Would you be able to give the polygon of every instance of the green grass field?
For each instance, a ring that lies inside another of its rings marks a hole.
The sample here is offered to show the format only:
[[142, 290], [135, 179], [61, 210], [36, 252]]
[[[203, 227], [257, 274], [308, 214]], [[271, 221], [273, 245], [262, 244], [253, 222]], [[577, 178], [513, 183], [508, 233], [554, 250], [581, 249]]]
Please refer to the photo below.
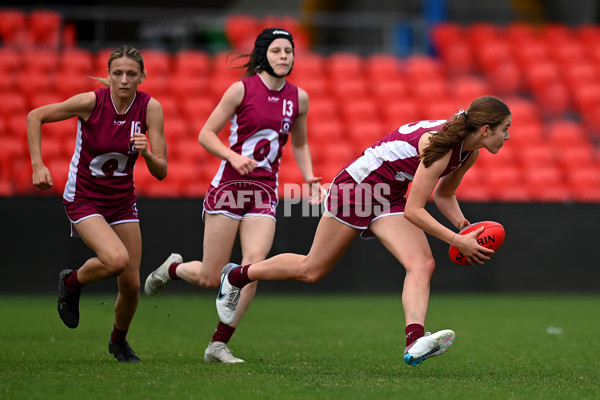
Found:
[[600, 399], [600, 296], [535, 295], [432, 295], [427, 327], [431, 331], [450, 328], [457, 334], [455, 345], [444, 355], [428, 360], [418, 367], [409, 367], [402, 362], [404, 340], [402, 307], [400, 296], [307, 296], [259, 295], [230, 344], [236, 356], [246, 359], [246, 363], [235, 365], [207, 364], [203, 362], [203, 353], [217, 322], [213, 296], [204, 295], [143, 297], [128, 338], [132, 346], [143, 360], [142, 364], [119, 364], [106, 349], [112, 325], [115, 294], [82, 296], [80, 326], [74, 330], [67, 329], [57, 317], [55, 296], [0, 296], [1, 328], [0, 399], [7, 399], [229, 399], [442, 399]]

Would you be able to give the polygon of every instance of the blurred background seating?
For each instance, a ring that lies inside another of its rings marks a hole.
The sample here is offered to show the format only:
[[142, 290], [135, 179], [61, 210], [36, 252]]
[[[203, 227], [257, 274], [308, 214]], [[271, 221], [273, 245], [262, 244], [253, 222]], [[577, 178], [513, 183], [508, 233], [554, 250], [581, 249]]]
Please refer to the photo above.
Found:
[[[136, 168], [136, 185], [141, 195], [163, 197], [202, 197], [219, 163], [197, 144], [197, 134], [227, 87], [242, 77], [240, 67], [247, 59], [234, 60], [237, 54], [249, 53], [257, 33], [266, 26], [279, 26], [290, 30], [294, 36], [297, 59], [289, 80], [306, 90], [311, 100], [308, 121], [308, 132], [316, 173], [328, 183], [344, 165], [385, 134], [412, 120], [452, 118], [459, 109], [466, 109], [474, 98], [491, 93], [504, 99], [514, 112], [510, 139], [496, 157], [482, 150], [479, 161], [465, 179], [457, 196], [467, 201], [600, 202], [600, 27], [593, 23], [573, 24], [548, 21], [434, 21], [425, 28], [426, 17], [379, 13], [374, 23], [368, 14], [318, 12], [291, 14], [228, 12], [187, 15], [183, 12], [148, 9], [136, 35], [129, 43], [141, 49], [149, 78], [139, 87], [162, 102], [169, 150], [170, 177], [160, 183]], [[67, 9], [32, 9], [4, 8], [0, 10], [0, 196], [28, 195], [32, 193], [26, 135], [26, 116], [30, 109], [102, 86], [92, 77], [106, 77], [109, 52], [124, 41], [114, 42], [104, 29], [114, 21]], [[44, 157], [57, 183], [63, 184], [72, 152], [76, 121], [44, 125]], [[302, 183], [302, 178], [287, 145], [280, 173], [280, 183]], [[348, 33], [346, 43], [324, 33], [338, 30]], [[92, 38], [82, 27], [89, 18], [96, 28]], [[382, 36], [369, 34], [370, 46], [360, 37], [376, 31]], [[410, 50], [402, 46], [409, 36]], [[225, 142], [228, 128], [221, 135]]]

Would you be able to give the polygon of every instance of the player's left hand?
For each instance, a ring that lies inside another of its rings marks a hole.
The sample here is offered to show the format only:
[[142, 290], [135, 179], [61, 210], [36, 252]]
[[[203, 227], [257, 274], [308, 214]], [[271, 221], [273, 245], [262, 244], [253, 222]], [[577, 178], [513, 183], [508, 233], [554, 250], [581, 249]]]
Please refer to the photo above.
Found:
[[313, 177], [306, 180], [309, 188], [309, 193], [310, 197], [309, 204], [313, 205], [316, 204], [320, 204], [326, 196], [326, 192], [321, 185], [320, 182], [322, 179], [322, 177]]
[[129, 140], [134, 144], [133, 148], [137, 151], [143, 156], [144, 156], [146, 151], [148, 151], [148, 140], [145, 134], [139, 133], [134, 133], [134, 136]]
[[464, 219], [458, 223], [457, 227], [459, 231], [465, 228], [470, 225], [470, 222], [466, 219]]

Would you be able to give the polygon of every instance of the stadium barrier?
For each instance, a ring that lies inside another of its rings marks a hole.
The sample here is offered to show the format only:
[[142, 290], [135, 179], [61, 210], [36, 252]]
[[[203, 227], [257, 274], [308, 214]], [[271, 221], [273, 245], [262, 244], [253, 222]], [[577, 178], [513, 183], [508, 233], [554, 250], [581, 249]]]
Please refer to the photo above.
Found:
[[[435, 238], [429, 238], [438, 265], [432, 281], [432, 292], [492, 292], [496, 293], [573, 292], [597, 292], [600, 275], [595, 254], [597, 217], [600, 213], [600, 203], [462, 203], [464, 214], [470, 221], [493, 220], [502, 223], [506, 230], [506, 239], [501, 250], [484, 266], [459, 266], [452, 263], [447, 256], [448, 246]], [[0, 282], [0, 293], [51, 294], [56, 292], [56, 277], [62, 268], [78, 268], [91, 253], [80, 239], [70, 239], [68, 222], [59, 197], [15, 197], [0, 199], [0, 218], [2, 222], [3, 278]], [[162, 199], [140, 197], [138, 203], [144, 247], [141, 271], [142, 280], [172, 252], [179, 252], [185, 260], [201, 259], [203, 237], [202, 198]], [[405, 269], [375, 240], [362, 240], [358, 238], [327, 277], [313, 286], [295, 282], [262, 282], [260, 292], [321, 293], [401, 293]], [[276, 236], [271, 255], [287, 252], [308, 253], [319, 218], [317, 212], [307, 216], [302, 204], [279, 204]], [[208, 294], [212, 293], [182, 282], [167, 287], [165, 293], [189, 293]], [[99, 292], [116, 292], [116, 279], [92, 285], [85, 290]], [[239, 244], [234, 251], [232, 262], [240, 261]], [[441, 217], [431, 203], [428, 207], [436, 217]]]

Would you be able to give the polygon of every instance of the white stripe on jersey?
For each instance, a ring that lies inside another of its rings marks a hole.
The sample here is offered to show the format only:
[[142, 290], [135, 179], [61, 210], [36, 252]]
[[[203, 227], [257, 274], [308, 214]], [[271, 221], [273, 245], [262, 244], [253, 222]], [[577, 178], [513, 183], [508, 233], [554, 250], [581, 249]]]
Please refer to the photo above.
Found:
[[76, 185], [77, 173], [82, 145], [82, 130], [81, 126], [82, 122], [80, 118], [78, 120], [76, 142], [76, 147], [72, 158], [70, 162], [68, 178], [63, 194], [63, 198], [68, 201], [73, 203], [76, 189]]
[[397, 160], [415, 157], [418, 155], [417, 149], [407, 142], [400, 140], [385, 142], [373, 148], [369, 148], [365, 150], [363, 155], [356, 160], [346, 168], [348, 172], [357, 183], [361, 183], [364, 179], [381, 166], [386, 161], [392, 162]]

